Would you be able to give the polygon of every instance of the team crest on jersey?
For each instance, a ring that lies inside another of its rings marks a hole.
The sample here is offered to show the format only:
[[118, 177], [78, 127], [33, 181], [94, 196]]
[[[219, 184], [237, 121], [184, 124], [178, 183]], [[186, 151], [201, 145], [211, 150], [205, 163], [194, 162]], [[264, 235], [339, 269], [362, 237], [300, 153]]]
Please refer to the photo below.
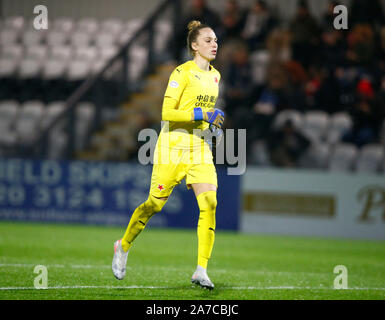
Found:
[[179, 83], [175, 81], [171, 81], [169, 85], [171, 86], [169, 87], [176, 88], [179, 86]]
[[164, 190], [164, 185], [162, 184], [158, 184], [158, 187], [157, 187], [160, 191]]
[[215, 77], [214, 78], [215, 83], [218, 83], [218, 79], [219, 78]]

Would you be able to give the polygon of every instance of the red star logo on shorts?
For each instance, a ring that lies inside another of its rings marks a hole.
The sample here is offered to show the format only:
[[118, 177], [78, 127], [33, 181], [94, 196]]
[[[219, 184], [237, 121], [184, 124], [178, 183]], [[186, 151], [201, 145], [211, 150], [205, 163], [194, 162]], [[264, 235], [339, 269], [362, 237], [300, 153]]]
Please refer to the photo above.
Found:
[[161, 191], [164, 189], [164, 186], [159, 184], [157, 188]]

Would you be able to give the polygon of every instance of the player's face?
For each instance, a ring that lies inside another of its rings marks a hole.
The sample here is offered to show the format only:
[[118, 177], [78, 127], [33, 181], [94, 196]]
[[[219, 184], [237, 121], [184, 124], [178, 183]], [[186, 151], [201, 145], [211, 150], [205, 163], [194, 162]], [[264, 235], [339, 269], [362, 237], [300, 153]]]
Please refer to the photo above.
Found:
[[204, 58], [209, 61], [215, 59], [217, 52], [218, 47], [217, 40], [216, 36], [214, 32], [211, 28], [205, 28], [201, 29], [198, 36], [196, 40], [196, 42], [192, 43], [192, 45], [193, 49], [197, 51], [197, 55], [198, 54]]

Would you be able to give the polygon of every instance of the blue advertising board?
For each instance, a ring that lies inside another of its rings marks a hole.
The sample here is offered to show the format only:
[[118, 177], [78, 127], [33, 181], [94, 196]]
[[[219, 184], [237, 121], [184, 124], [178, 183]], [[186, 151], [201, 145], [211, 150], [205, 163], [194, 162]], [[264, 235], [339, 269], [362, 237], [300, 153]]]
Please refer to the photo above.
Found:
[[[42, 221], [53, 222], [117, 225], [125, 226], [136, 207], [147, 199], [151, 178], [152, 166], [129, 163], [115, 163], [103, 162], [36, 160], [12, 159], [0, 159], [0, 220]], [[199, 209], [193, 191], [186, 188], [185, 179], [174, 190], [162, 211], [153, 216], [149, 223], [150, 226], [184, 228], [195, 228], [199, 217]], [[228, 230], [237, 230], [239, 225], [240, 195], [240, 181], [239, 176], [227, 175], [226, 168], [217, 166], [218, 184], [217, 229]]]

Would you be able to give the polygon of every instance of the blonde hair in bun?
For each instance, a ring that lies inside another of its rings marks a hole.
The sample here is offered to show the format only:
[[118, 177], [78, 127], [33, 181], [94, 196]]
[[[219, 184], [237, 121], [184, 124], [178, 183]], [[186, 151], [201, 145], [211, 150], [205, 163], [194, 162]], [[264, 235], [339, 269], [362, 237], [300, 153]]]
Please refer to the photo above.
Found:
[[190, 32], [194, 29], [200, 26], [201, 24], [201, 22], [197, 20], [193, 20], [189, 22], [187, 27], [189, 32]]
[[210, 28], [209, 26], [201, 23], [201, 22], [197, 20], [193, 20], [189, 22], [187, 27], [188, 31], [187, 42], [187, 47], [190, 54], [194, 56], [196, 54], [195, 53], [191, 45], [194, 41], [195, 42], [199, 34], [199, 30], [203, 29], [204, 28]]

